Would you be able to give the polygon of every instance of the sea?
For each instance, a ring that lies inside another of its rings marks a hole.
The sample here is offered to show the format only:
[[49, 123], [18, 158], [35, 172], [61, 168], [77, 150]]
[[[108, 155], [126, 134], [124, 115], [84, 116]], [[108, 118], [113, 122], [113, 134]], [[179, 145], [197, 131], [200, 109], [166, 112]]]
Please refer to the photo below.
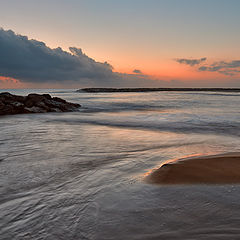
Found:
[[23, 95], [30, 93], [47, 93], [82, 105], [78, 112], [34, 114], [0, 116], [0, 240], [7, 240], [44, 240], [104, 240], [113, 239], [120, 240], [151, 239], [162, 240], [240, 239], [240, 185], [159, 185], [149, 184], [144, 181], [145, 176], [165, 162], [174, 159], [195, 156], [240, 152], [240, 92], [175, 92], [119, 93], [94, 93], [76, 92], [76, 89], [10, 89], [0, 91]]

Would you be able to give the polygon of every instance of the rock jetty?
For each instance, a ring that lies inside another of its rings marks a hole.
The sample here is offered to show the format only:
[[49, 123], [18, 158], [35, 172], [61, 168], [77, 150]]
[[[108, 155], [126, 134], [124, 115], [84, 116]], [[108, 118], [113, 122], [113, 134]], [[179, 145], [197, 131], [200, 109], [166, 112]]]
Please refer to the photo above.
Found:
[[78, 92], [97, 93], [104, 93], [123, 92], [159, 92], [163, 91], [176, 92], [194, 91], [199, 92], [205, 92], [203, 91], [210, 92], [240, 92], [240, 88], [83, 88], [85, 89], [80, 89], [76, 91]]
[[52, 97], [48, 94], [41, 94], [43, 95], [33, 93], [28, 95], [29, 96], [22, 96], [10, 94], [9, 92], [2, 92], [4, 93], [0, 93], [0, 115], [20, 114], [35, 113], [58, 112], [62, 112], [77, 111], [80, 106], [81, 108], [81, 105], [79, 104], [68, 102], [66, 100], [56, 97]]

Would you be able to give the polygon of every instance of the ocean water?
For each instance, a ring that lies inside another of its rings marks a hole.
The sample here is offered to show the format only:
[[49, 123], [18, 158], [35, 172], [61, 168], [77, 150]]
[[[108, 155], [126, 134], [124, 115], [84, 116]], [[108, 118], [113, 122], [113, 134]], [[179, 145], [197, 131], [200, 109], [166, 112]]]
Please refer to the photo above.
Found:
[[167, 160], [190, 156], [216, 154], [230, 152], [240, 152], [240, 93], [198, 92], [109, 93], [78, 93], [73, 90], [34, 90], [7, 90], [14, 94], [24, 95], [31, 92], [48, 93], [82, 105], [78, 113], [53, 113], [6, 116], [0, 116], [0, 239], [40, 239], [104, 239], [231, 239], [240, 239], [240, 185], [189, 185], [169, 186], [151, 185], [144, 182], [144, 176]]

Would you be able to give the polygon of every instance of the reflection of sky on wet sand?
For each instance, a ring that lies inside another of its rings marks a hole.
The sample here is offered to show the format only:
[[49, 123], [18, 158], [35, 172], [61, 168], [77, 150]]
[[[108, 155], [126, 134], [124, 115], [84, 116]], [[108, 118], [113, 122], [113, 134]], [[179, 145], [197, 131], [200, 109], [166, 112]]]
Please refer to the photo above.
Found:
[[191, 158], [196, 157], [202, 156], [202, 154], [198, 154], [200, 153], [196, 154], [192, 154], [184, 156], [183, 156], [179, 159], [180, 158], [170, 159], [165, 161], [158, 166], [145, 173], [144, 172], [143, 178], [145, 178], [152, 174], [152, 173], [160, 168], [165, 164], [176, 162], [180, 160]]

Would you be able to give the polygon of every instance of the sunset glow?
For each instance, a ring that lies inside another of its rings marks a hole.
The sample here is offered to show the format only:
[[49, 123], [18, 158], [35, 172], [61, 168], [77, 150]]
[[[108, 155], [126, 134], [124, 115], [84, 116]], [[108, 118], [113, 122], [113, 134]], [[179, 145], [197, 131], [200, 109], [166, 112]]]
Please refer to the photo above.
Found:
[[[113, 73], [108, 74], [109, 80], [114, 79], [112, 86], [128, 86], [137, 87], [136, 78], [142, 79], [141, 86], [154, 86], [190, 87], [194, 86], [205, 87], [239, 87], [240, 67], [239, 57], [240, 53], [239, 45], [240, 35], [237, 30], [240, 19], [239, 14], [240, 2], [233, 0], [231, 5], [227, 0], [222, 0], [220, 5], [218, 0], [205, 1], [172, 0], [168, 1], [160, 0], [141, 1], [134, 0], [130, 2], [125, 0], [118, 3], [114, 1], [62, 1], [60, 5], [55, 1], [44, 0], [36, 4], [30, 1], [21, 1], [13, 0], [2, 3], [0, 8], [1, 20], [1, 26], [4, 31], [11, 30], [15, 33], [45, 43], [50, 50], [60, 47], [64, 51], [70, 53], [69, 47], [73, 46], [82, 50], [83, 54], [97, 62], [108, 62], [113, 68]], [[60, 81], [55, 79], [47, 81], [47, 77], [36, 79], [27, 75], [27, 80], [21, 71], [10, 74], [11, 70], [4, 67], [4, 71], [0, 69], [0, 75], [17, 79], [17, 81], [1, 80], [1, 88], [41, 86], [45, 87], [52, 86], [66, 87], [79, 86], [109, 86], [103, 81], [87, 80], [88, 76], [79, 72], [78, 78], [75, 71], [73, 78], [66, 70], [65, 78]], [[197, 60], [206, 57], [206, 61], [194, 65], [176, 62], [176, 59]], [[64, 68], [59, 65], [52, 67], [52, 73]], [[40, 62], [49, 60], [39, 60], [37, 55], [33, 61]], [[141, 74], [133, 73], [136, 68]], [[27, 62], [25, 68], [32, 68]], [[13, 53], [9, 57], [16, 58]]]

